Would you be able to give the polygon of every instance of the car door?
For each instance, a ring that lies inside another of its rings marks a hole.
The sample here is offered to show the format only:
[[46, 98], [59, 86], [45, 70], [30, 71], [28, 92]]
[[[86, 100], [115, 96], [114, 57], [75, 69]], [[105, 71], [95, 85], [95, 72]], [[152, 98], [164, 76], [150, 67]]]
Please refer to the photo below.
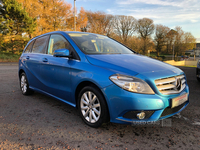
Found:
[[26, 66], [27, 70], [26, 72], [31, 80], [29, 80], [29, 82], [30, 86], [34, 88], [39, 89], [41, 90], [43, 85], [41, 82], [41, 77], [40, 66], [43, 61], [42, 58], [44, 58], [44, 55], [46, 55], [48, 43], [49, 37], [49, 35], [45, 35], [45, 36], [38, 37], [33, 43], [32, 49], [29, 54], [28, 52], [25, 57], [26, 61]]
[[70, 46], [68, 42], [62, 35], [58, 34], [52, 34], [50, 37], [47, 55], [45, 55], [42, 59], [44, 60], [41, 65], [40, 71], [42, 75], [41, 78], [41, 82], [43, 83], [44, 87], [44, 91], [52, 95], [62, 99], [64, 100], [68, 100], [70, 103], [71, 97], [70, 99], [71, 93], [71, 87], [70, 74], [70, 70], [69, 59], [65, 57], [54, 57], [53, 54], [55, 50], [62, 49], [69, 49], [69, 45]]

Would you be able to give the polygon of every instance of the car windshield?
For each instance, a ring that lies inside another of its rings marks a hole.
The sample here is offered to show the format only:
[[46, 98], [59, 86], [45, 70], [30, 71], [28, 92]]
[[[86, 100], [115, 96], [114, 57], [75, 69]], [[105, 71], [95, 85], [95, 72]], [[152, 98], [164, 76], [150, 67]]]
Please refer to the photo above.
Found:
[[90, 54], [133, 54], [133, 51], [132, 51], [119, 43], [105, 36], [97, 35], [93, 34], [81, 33], [68, 33], [68, 34], [82, 51], [85, 53]]

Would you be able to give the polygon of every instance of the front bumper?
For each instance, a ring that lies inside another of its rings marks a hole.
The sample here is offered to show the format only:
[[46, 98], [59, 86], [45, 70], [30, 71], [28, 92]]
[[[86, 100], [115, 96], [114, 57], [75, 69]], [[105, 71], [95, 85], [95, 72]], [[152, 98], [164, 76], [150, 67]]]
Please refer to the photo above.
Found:
[[[152, 122], [167, 118], [176, 114], [183, 110], [189, 103], [189, 90], [188, 86], [180, 93], [179, 94], [169, 95], [162, 96], [157, 94], [152, 95], [144, 94], [133, 93], [122, 89], [114, 84], [102, 89], [102, 91], [107, 101], [108, 106], [110, 115], [110, 122], [125, 124], [129, 124], [134, 122], [149, 121], [147, 122], [152, 121]], [[171, 100], [185, 93], [188, 93], [188, 100], [184, 103], [181, 105], [171, 109]], [[140, 120], [133, 116], [133, 118], [130, 117], [131, 113], [134, 115], [134, 112], [142, 112], [140, 111], [148, 112], [149, 117], [142, 119], [144, 120]]]

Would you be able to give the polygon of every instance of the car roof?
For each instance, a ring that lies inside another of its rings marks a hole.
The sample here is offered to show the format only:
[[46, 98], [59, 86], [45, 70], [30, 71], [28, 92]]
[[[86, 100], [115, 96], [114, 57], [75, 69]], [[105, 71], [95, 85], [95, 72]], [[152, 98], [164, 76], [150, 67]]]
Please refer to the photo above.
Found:
[[[100, 34], [91, 33], [87, 32], [73, 31], [53, 31], [51, 32], [45, 33], [37, 36], [31, 39], [30, 40], [29, 42], [34, 40], [40, 37], [51, 34], [60, 33], [68, 34], [73, 33], [80, 33], [84, 34], [82, 33], [94, 35], [98, 35]], [[103, 36], [105, 35], [100, 35], [102, 36]]]
[[67, 35], [71, 33], [79, 33], [84, 34], [82, 33], [94, 35], [100, 35], [98, 34], [86, 32], [74, 31], [53, 31], [51, 32], [45, 33], [32, 38], [32, 40], [31, 38], [27, 44], [28, 45], [33, 41], [40, 37], [47, 35], [58, 33], [63, 34], [67, 34]]
[[70, 34], [71, 33], [80, 33], [84, 34], [82, 33], [89, 34], [93, 34], [98, 35], [98, 34], [86, 32], [72, 31], [52, 31], [54, 32], [50, 32], [39, 35], [33, 38], [34, 40], [34, 38], [38, 38], [38, 37], [51, 34], [60, 33]]

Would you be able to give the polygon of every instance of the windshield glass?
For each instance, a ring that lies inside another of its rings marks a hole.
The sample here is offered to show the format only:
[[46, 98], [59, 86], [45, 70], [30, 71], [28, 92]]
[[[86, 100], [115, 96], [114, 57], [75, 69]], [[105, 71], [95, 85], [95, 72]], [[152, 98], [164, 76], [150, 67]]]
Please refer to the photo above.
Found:
[[105, 36], [97, 35], [93, 34], [81, 33], [68, 33], [68, 34], [82, 51], [85, 53], [90, 54], [131, 54], [134, 52], [117, 42]]

